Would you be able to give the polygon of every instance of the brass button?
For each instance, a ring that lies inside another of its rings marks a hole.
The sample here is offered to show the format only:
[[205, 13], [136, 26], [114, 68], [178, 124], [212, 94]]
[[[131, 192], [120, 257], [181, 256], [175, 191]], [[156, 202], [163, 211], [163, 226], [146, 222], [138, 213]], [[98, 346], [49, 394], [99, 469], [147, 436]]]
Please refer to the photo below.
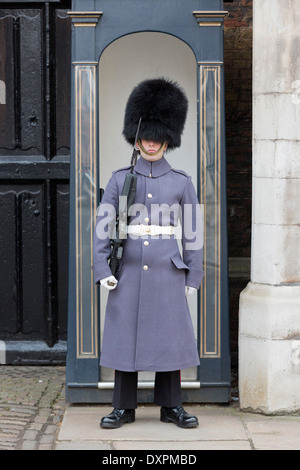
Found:
[[147, 271], [148, 270], [148, 266], [146, 265], [144, 265], [143, 268], [144, 271]]
[[146, 233], [150, 233], [151, 229], [150, 225], [149, 227], [146, 227], [145, 230]]
[[148, 223], [150, 219], [147, 217], [144, 219], [146, 223]]
[[147, 246], [149, 245], [149, 241], [145, 240], [147, 241], [144, 241], [144, 245]]
[[152, 194], [150, 193], [148, 193], [147, 197], [150, 198], [152, 198]]

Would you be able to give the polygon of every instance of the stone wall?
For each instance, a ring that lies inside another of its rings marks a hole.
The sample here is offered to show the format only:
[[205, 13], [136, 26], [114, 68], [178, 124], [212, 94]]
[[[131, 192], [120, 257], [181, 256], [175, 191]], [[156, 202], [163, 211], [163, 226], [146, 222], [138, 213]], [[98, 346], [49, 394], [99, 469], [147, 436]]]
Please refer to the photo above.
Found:
[[300, 58], [299, 54], [300, 38], [299, 26], [300, 16], [298, 0], [254, 0], [253, 51], [253, 187], [251, 281], [240, 297], [239, 324], [239, 388], [241, 408], [271, 414], [299, 412], [300, 408], [300, 201], [300, 167], [299, 163], [300, 143], [300, 101], [299, 97], [300, 71]]

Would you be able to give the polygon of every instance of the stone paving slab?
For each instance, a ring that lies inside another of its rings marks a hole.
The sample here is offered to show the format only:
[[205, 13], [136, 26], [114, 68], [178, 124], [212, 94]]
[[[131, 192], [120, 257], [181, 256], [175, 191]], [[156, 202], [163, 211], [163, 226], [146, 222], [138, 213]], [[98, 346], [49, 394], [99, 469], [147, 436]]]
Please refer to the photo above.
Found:
[[258, 450], [300, 450], [300, 416], [269, 416], [269, 417], [258, 415], [243, 414], [243, 418], [248, 431], [253, 443], [254, 448]]
[[72, 448], [77, 450], [84, 449], [88, 445], [90, 449], [117, 450], [210, 450], [300, 450], [300, 416], [267, 416], [240, 412], [237, 404], [228, 406], [212, 405], [198, 405], [184, 406], [187, 411], [196, 415], [199, 421], [199, 427], [192, 429], [181, 429], [171, 423], [162, 423], [159, 419], [159, 408], [152, 406], [140, 406], [136, 411], [136, 422], [125, 425], [118, 429], [102, 429], [99, 425], [101, 417], [109, 413], [112, 408], [104, 405], [89, 406], [71, 405], [67, 407], [57, 440], [55, 449], [60, 450]]
[[196, 415], [199, 421], [199, 427], [190, 429], [183, 429], [176, 426], [172, 423], [162, 423], [159, 418], [160, 411], [159, 407], [139, 407], [136, 412], [136, 418], [135, 422], [121, 427], [117, 429], [106, 429], [100, 428], [99, 423], [102, 416], [111, 413], [111, 407], [99, 406], [80, 407], [75, 405], [67, 408], [65, 413], [63, 422], [58, 437], [58, 441], [70, 441], [74, 440], [78, 441], [82, 440], [87, 441], [96, 439], [102, 441], [158, 441], [193, 442], [201, 441], [234, 440], [242, 440], [247, 441], [247, 435], [244, 427], [239, 417], [230, 414], [218, 407], [214, 408], [212, 407], [206, 408], [202, 406], [185, 406], [186, 411]]

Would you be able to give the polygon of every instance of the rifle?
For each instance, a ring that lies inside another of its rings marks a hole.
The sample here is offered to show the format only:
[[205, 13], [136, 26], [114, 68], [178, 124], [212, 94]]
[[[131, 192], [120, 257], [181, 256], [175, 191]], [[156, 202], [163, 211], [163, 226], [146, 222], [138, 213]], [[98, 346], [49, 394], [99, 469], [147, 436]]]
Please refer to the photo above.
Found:
[[[137, 129], [131, 160], [131, 167], [130, 172], [126, 174], [119, 202], [118, 212], [116, 222], [116, 233], [115, 238], [111, 239], [111, 254], [109, 260], [109, 264], [113, 276], [115, 276], [119, 263], [123, 256], [123, 245], [127, 235], [128, 215], [130, 207], [134, 204], [136, 192], [137, 180], [137, 175], [133, 173], [134, 167], [136, 163], [138, 155], [138, 151], [136, 148], [141, 121], [140, 117]], [[108, 285], [115, 285], [109, 282]]]

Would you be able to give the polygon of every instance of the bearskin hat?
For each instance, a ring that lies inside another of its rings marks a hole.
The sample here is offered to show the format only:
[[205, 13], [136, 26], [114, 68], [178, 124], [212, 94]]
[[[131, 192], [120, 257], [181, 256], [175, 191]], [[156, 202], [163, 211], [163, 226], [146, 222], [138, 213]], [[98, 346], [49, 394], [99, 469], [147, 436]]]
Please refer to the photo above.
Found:
[[135, 87], [129, 97], [125, 111], [123, 134], [127, 142], [133, 146], [140, 117], [141, 123], [139, 137], [141, 139], [151, 140], [168, 143], [168, 149], [173, 149], [181, 146], [181, 136], [184, 128], [188, 106], [188, 101], [184, 92], [177, 83], [163, 78], [149, 79], [142, 82]]

